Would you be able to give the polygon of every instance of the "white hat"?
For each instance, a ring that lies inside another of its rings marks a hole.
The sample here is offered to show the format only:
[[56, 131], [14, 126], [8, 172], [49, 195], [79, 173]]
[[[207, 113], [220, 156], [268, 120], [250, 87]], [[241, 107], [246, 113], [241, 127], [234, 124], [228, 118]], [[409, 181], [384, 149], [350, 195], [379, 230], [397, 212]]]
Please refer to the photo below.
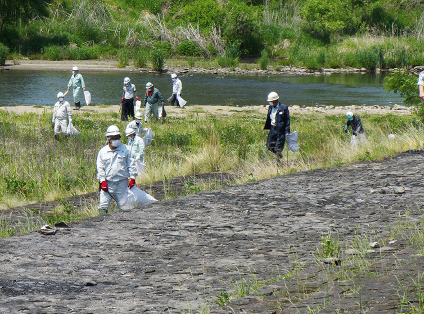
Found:
[[130, 82], [130, 78], [129, 77], [125, 77], [124, 80], [124, 84], [126, 84]]
[[173, 73], [172, 72], [171, 77], [172, 79], [177, 78], [177, 74]]
[[64, 94], [62, 92], [58, 92], [57, 97], [57, 98], [64, 97]]
[[143, 117], [143, 116], [140, 111], [136, 111], [135, 116], [136, 119], [142, 119]]
[[75, 67], [72, 67], [72, 71], [79, 71], [79, 68], [77, 66], [73, 66]]
[[107, 137], [109, 136], [120, 135], [119, 129], [116, 125], [112, 125], [108, 127], [106, 131], [106, 135]]
[[146, 89], [151, 89], [149, 88], [153, 87], [153, 84], [150, 82], [149, 81], [146, 85]]
[[127, 126], [125, 132], [126, 136], [128, 136], [135, 133], [136, 131], [135, 129], [130, 126]]
[[346, 116], [348, 120], [352, 120], [353, 118], [353, 113], [351, 111], [347, 111], [349, 112], [346, 112]]
[[271, 102], [279, 99], [279, 95], [275, 92], [270, 92], [272, 93], [269, 93], [267, 100], [269, 102]]

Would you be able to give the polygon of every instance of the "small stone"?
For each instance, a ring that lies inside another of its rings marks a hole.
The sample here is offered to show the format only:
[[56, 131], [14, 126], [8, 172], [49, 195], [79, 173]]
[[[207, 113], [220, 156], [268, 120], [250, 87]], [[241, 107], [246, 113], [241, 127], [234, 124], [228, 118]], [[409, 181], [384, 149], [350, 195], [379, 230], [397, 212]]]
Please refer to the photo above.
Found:
[[369, 247], [374, 248], [379, 248], [380, 246], [378, 242], [371, 242], [370, 244], [369, 242]]
[[355, 255], [360, 254], [360, 251], [356, 249], [348, 249], [343, 252], [347, 255]]
[[337, 266], [341, 265], [341, 260], [339, 258], [333, 257], [329, 257], [331, 258], [326, 258], [322, 259], [322, 261], [324, 264], [328, 264]]
[[393, 189], [395, 194], [401, 194], [405, 193], [405, 189], [402, 187], [394, 187], [394, 189]]
[[86, 286], [96, 286], [97, 284], [98, 283], [91, 279], [86, 279], [85, 281], [84, 279], [83, 285]]

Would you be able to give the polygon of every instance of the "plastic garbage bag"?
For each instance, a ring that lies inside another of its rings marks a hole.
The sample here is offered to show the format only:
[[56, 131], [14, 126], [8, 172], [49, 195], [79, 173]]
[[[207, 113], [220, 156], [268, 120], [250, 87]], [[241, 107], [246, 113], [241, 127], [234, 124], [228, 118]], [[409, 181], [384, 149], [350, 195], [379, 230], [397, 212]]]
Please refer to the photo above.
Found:
[[146, 165], [145, 167], [145, 164], [138, 160], [137, 160], [135, 164], [136, 164], [136, 167], [138, 171], [138, 175], [142, 175], [140, 174], [144, 173]]
[[177, 99], [180, 107], [182, 107], [188, 102], [186, 101], [179, 95], [177, 95]]
[[286, 136], [287, 146], [289, 150], [294, 152], [298, 150], [299, 148], [297, 141], [298, 136], [298, 132], [296, 131], [294, 131]]
[[151, 128], [148, 128], [147, 132], [142, 138], [144, 142], [145, 147], [151, 144], [153, 135], [153, 133]]
[[127, 188], [126, 192], [123, 197], [119, 202], [119, 207], [122, 209], [133, 209], [137, 207], [145, 204], [149, 204], [157, 201], [155, 198], [143, 191], [134, 186], [133, 188]]
[[91, 95], [89, 91], [84, 91], [84, 96], [86, 104], [87, 105], [89, 105], [91, 102]]
[[139, 111], [141, 106], [141, 100], [137, 100], [136, 103], [135, 108], [135, 112]]
[[67, 130], [68, 131], [66, 131], [68, 135], [78, 135], [80, 133], [73, 125], [71, 121], [68, 125]]
[[391, 139], [395, 139], [395, 135], [393, 134], [388, 134], [388, 138]]
[[166, 113], [165, 108], [162, 104], [162, 106], [158, 108], [158, 113], [159, 119], [165, 119], [167, 114]]
[[357, 146], [358, 142], [357, 136], [356, 135], [352, 135], [350, 143], [355, 146]]

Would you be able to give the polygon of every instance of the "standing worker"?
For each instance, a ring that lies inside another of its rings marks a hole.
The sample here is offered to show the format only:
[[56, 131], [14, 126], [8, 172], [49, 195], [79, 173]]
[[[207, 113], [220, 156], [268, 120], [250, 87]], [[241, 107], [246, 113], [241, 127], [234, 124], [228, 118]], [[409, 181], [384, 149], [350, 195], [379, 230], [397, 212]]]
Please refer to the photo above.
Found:
[[290, 123], [289, 110], [287, 106], [279, 102], [279, 95], [275, 92], [270, 92], [267, 98], [269, 105], [266, 122], [264, 128], [270, 130], [268, 134], [267, 143], [267, 147], [271, 152], [275, 153], [278, 159], [282, 158], [282, 151], [284, 147], [285, 142], [285, 138], [290, 132]]
[[120, 142], [121, 136], [118, 127], [114, 125], [110, 125], [107, 129], [106, 133], [107, 141], [106, 145], [98, 152], [96, 165], [97, 167], [97, 175], [100, 185], [100, 193], [98, 210], [100, 214], [108, 212], [108, 209], [112, 199], [116, 201], [119, 207], [119, 202], [121, 202], [126, 193], [127, 187], [131, 188], [135, 186], [135, 181], [137, 174], [137, 170], [133, 157], [132, 159], [128, 147]]
[[79, 68], [75, 66], [72, 69], [73, 74], [70, 79], [69, 81], [67, 90], [69, 91], [72, 86], [73, 90], [73, 97], [76, 111], [77, 109], [78, 111], [81, 107], [81, 98], [83, 98], [83, 93], [81, 90], [85, 91], [85, 85], [84, 80], [82, 76], [79, 72]]
[[419, 73], [418, 80], [417, 84], [419, 88], [419, 96], [424, 102], [424, 71], [422, 71]]
[[160, 99], [161, 101], [162, 109], [163, 111], [164, 104], [164, 100], [161, 94], [157, 88], [154, 88], [153, 84], [149, 81], [146, 85], [146, 95], [144, 101], [144, 105], [146, 109], [144, 122], [148, 122], [150, 120], [152, 113], [157, 121], [159, 119], [158, 110], [158, 103]]
[[54, 135], [56, 140], [59, 140], [59, 136], [61, 132], [66, 136], [68, 135], [67, 132], [68, 124], [67, 120], [69, 120], [69, 125], [72, 121], [72, 111], [69, 102], [64, 101], [64, 95], [61, 91], [57, 95], [58, 101], [55, 103], [53, 111], [52, 123], [54, 123]]
[[346, 111], [347, 122], [344, 128], [345, 133], [348, 133], [348, 127], [351, 126], [352, 128], [352, 134], [353, 134], [351, 143], [356, 144], [356, 136], [358, 136], [358, 140], [361, 141], [365, 139], [365, 134], [364, 130], [362, 126], [361, 119], [357, 116], [353, 115], [352, 111], [348, 111], [347, 113]]
[[171, 106], [180, 106], [177, 96], [181, 96], [182, 87], [182, 83], [180, 79], [176, 76], [178, 75], [174, 73], [170, 75], [173, 82], [173, 94], [172, 94], [170, 102], [171, 102]]
[[[130, 78], [125, 76], [124, 80], [123, 89], [123, 96], [121, 101], [122, 105], [121, 116], [121, 121], [128, 121], [128, 116], [130, 116], [134, 119], [134, 99], [136, 96], [136, 88], [134, 84], [130, 83]], [[139, 100], [138, 97], [137, 100]]]

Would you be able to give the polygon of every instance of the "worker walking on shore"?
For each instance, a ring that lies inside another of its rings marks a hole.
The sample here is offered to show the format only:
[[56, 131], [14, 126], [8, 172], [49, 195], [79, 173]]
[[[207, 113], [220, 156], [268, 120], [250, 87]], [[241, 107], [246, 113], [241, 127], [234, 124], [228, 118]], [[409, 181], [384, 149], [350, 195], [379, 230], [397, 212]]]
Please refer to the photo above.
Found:
[[279, 102], [279, 95], [275, 92], [270, 92], [267, 98], [269, 105], [266, 122], [264, 128], [270, 130], [268, 134], [267, 143], [267, 148], [276, 155], [277, 159], [281, 159], [286, 137], [290, 132], [290, 123], [289, 110], [287, 106]]
[[121, 114], [121, 121], [128, 121], [128, 116], [134, 118], [134, 98], [136, 98], [136, 89], [135, 85], [130, 82], [130, 78], [125, 76], [124, 80], [123, 89], [123, 96], [121, 101], [122, 105]]
[[144, 100], [145, 112], [145, 117], [144, 122], [148, 122], [150, 119], [152, 114], [153, 114], [157, 122], [158, 119], [159, 121], [159, 117], [158, 106], [159, 100], [161, 101], [162, 109], [163, 112], [164, 103], [164, 100], [161, 94], [157, 88], [156, 89], [150, 81], [146, 85], [146, 95]]
[[97, 176], [100, 186], [100, 193], [98, 209], [100, 214], [108, 212], [108, 209], [112, 199], [119, 204], [126, 194], [127, 187], [131, 188], [135, 186], [135, 181], [137, 174], [137, 170], [134, 159], [133, 159], [127, 145], [120, 143], [121, 135], [117, 126], [112, 125], [107, 128], [106, 134], [107, 140], [106, 145], [98, 152], [96, 165], [97, 167]]
[[84, 80], [82, 76], [79, 72], [79, 68], [75, 66], [71, 69], [73, 73], [68, 83], [68, 87], [67, 90], [69, 91], [72, 86], [73, 92], [73, 97], [76, 111], [77, 109], [78, 111], [81, 107], [81, 100], [84, 96], [83, 95], [83, 91], [85, 91], [85, 84]]
[[52, 123], [54, 123], [54, 135], [56, 140], [59, 140], [59, 136], [61, 132], [66, 136], [68, 135], [67, 131], [68, 127], [68, 119], [70, 125], [72, 121], [72, 111], [69, 102], [64, 100], [64, 95], [61, 91], [57, 95], [58, 101], [55, 103], [53, 111]]
[[170, 100], [171, 106], [180, 106], [179, 102], [178, 97], [181, 97], [182, 86], [182, 82], [181, 81], [177, 76], [178, 75], [174, 73], [170, 75], [173, 82], [173, 93]]
[[357, 141], [361, 142], [365, 140], [365, 132], [362, 126], [361, 119], [357, 116], [354, 115], [353, 112], [349, 111], [347, 113], [346, 111], [347, 122], [344, 128], [345, 133], [349, 134], [349, 133], [348, 129], [350, 125], [352, 129], [352, 132], [351, 143], [356, 145]]

